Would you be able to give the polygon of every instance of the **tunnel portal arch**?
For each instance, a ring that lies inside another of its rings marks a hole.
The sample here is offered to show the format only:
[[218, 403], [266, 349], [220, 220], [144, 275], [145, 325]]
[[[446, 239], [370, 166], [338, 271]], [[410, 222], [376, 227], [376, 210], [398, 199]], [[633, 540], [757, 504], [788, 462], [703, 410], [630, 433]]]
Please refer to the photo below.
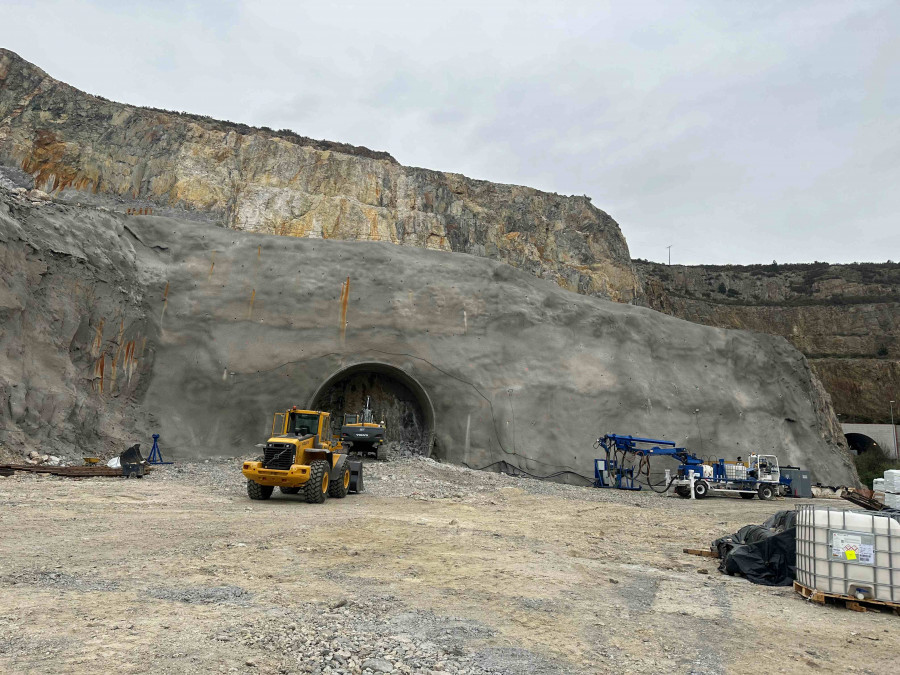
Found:
[[860, 455], [864, 453], [880, 447], [877, 442], [867, 435], [860, 433], [846, 433], [845, 437], [850, 448], [855, 454]]
[[344, 412], [356, 412], [361, 408], [366, 396], [373, 396], [373, 407], [377, 419], [386, 418], [388, 440], [399, 440], [413, 442], [420, 447], [423, 455], [430, 456], [434, 446], [435, 430], [435, 414], [431, 398], [421, 383], [407, 372], [393, 365], [375, 361], [367, 361], [341, 368], [330, 375], [319, 385], [309, 399], [308, 409], [330, 411], [335, 421], [341, 420]]

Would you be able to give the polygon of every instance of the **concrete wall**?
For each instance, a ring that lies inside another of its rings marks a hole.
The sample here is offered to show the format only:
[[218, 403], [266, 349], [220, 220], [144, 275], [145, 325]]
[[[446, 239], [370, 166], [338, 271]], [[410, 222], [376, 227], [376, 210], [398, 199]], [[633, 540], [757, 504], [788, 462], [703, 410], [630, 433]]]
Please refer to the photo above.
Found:
[[857, 433], [867, 436], [877, 443], [880, 447], [893, 456], [897, 455], [896, 451], [897, 443], [900, 442], [900, 425], [894, 426], [887, 424], [842, 424], [841, 426], [845, 434]]

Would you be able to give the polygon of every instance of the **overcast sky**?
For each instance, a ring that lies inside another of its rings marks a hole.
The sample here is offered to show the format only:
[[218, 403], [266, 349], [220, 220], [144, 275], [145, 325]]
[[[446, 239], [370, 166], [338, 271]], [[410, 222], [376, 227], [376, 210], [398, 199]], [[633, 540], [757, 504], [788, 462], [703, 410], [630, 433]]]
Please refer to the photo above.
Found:
[[835, 262], [900, 260], [900, 2], [879, 0], [651, 2], [441, 1], [295, 2], [74, 1], [0, 0], [0, 44], [75, 87], [119, 101], [198, 113], [388, 151], [402, 163], [568, 194], [586, 194], [620, 223], [633, 256], [663, 261], [670, 243], [673, 263], [760, 263], [822, 260]]

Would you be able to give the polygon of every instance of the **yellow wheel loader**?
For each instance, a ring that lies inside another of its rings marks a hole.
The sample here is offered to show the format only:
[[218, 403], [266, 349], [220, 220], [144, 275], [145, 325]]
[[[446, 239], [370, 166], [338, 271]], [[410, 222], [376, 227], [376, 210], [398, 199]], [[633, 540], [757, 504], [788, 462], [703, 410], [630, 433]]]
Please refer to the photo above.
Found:
[[283, 494], [302, 494], [308, 503], [323, 503], [327, 497], [344, 498], [350, 491], [359, 492], [363, 491], [362, 462], [350, 461], [341, 444], [332, 441], [329, 412], [301, 410], [294, 407], [284, 413], [276, 413], [273, 418], [272, 435], [265, 444], [263, 456], [254, 461], [244, 461], [241, 473], [247, 478], [247, 490], [250, 498], [256, 500], [269, 499], [277, 486]]

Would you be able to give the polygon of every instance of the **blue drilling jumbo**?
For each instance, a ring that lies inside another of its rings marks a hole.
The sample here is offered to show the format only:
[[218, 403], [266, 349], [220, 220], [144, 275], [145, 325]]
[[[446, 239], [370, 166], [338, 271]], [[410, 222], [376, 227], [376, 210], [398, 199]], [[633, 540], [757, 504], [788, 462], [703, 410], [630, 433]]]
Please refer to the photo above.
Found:
[[[604, 449], [605, 457], [594, 460], [595, 487], [631, 490], [640, 490], [643, 484], [658, 492], [664, 492], [673, 487], [676, 494], [685, 498], [691, 497], [691, 492], [697, 498], [707, 497], [711, 492], [739, 494], [742, 498], [751, 499], [756, 496], [765, 501], [784, 494], [790, 488], [791, 480], [781, 475], [777, 457], [773, 455], [751, 454], [746, 463], [741, 461], [730, 462], [723, 459], [705, 462], [684, 447], [678, 447], [674, 441], [608, 434], [597, 440], [594, 447]], [[650, 480], [650, 457], [669, 457], [679, 462], [675, 476], [655, 485]], [[630, 465], [625, 461], [631, 459]]]

